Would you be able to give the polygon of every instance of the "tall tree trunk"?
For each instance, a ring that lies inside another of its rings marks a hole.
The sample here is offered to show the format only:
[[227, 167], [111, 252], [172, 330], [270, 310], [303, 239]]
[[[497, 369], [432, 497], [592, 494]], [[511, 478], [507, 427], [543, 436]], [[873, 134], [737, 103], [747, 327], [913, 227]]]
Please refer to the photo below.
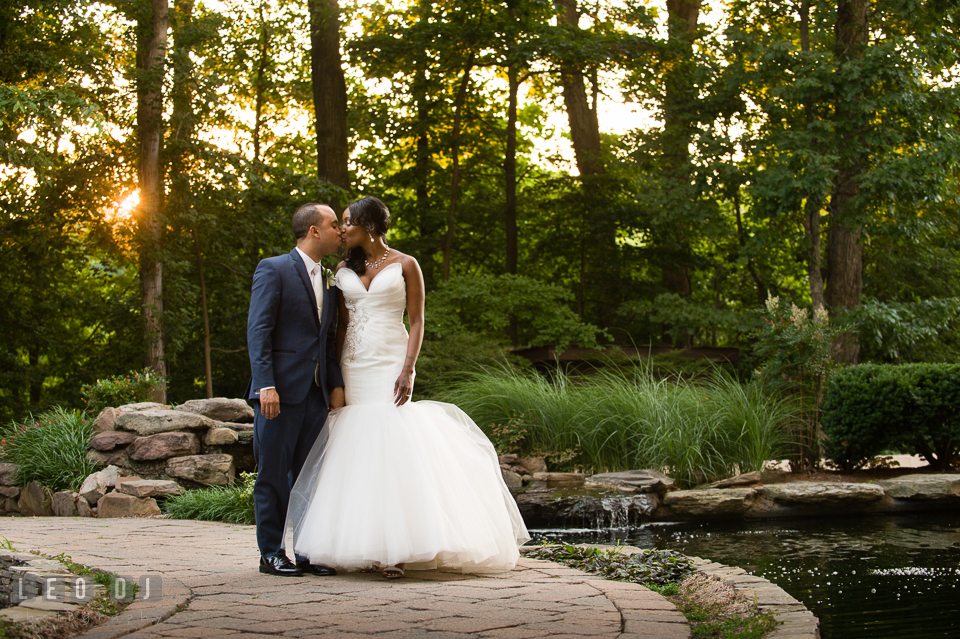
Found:
[[[842, 96], [836, 100], [835, 115], [839, 130], [844, 131], [838, 140], [841, 157], [841, 166], [834, 180], [829, 210], [826, 301], [833, 309], [852, 309], [859, 305], [862, 288], [863, 250], [860, 241], [863, 226], [856, 219], [861, 176], [867, 161], [862, 152], [861, 127], [857, 123], [860, 117], [859, 99]], [[867, 18], [868, 0], [839, 0], [835, 33], [835, 55], [839, 65], [857, 64], [863, 56], [868, 37]], [[858, 361], [859, 345], [855, 334], [849, 332], [838, 339], [835, 360], [843, 364], [854, 364]]]
[[[440, 229], [436, 214], [431, 210], [429, 184], [430, 170], [430, 142], [429, 138], [430, 118], [430, 108], [427, 73], [429, 61], [425, 50], [418, 50], [416, 56], [414, 78], [412, 89], [416, 110], [416, 144], [414, 164], [415, 189], [420, 241], [420, 262], [426, 289], [431, 291], [437, 279], [434, 255], [437, 248], [437, 235]], [[425, 26], [430, 22], [432, 11], [432, 0], [418, 0], [418, 21]]]
[[[668, 15], [668, 34], [670, 58], [667, 62], [664, 80], [663, 110], [664, 114], [663, 153], [665, 176], [670, 183], [668, 187], [672, 198], [673, 220], [662, 234], [664, 261], [662, 269], [662, 281], [666, 289], [681, 296], [689, 295], [692, 288], [692, 248], [690, 244], [690, 219], [694, 218], [689, 209], [695, 205], [690, 190], [693, 181], [689, 153], [689, 145], [693, 138], [693, 132], [696, 92], [692, 75], [693, 55], [693, 41], [697, 30], [701, 0], [666, 0]], [[688, 334], [672, 341], [674, 347], [689, 347], [692, 341]], [[665, 325], [662, 329], [666, 340], [673, 326]]]
[[40, 367], [40, 349], [39, 345], [33, 344], [28, 348], [29, 373], [28, 377], [29, 381], [29, 395], [31, 408], [35, 408], [39, 406], [42, 396], [42, 392], [44, 375]]
[[203, 323], [204, 345], [204, 365], [206, 384], [206, 398], [211, 399], [213, 395], [211, 346], [209, 318], [206, 289], [205, 285], [204, 268], [204, 261], [202, 255], [200, 239], [198, 231], [194, 227], [193, 236], [196, 262], [198, 270], [200, 289], [202, 317]]
[[189, 164], [189, 157], [194, 153], [196, 120], [193, 104], [194, 96], [194, 66], [191, 56], [198, 44], [198, 32], [193, 25], [194, 0], [180, 0], [173, 9], [173, 33], [174, 47], [172, 53], [173, 79], [171, 94], [173, 106], [171, 118], [171, 134], [168, 141], [170, 191], [167, 206], [172, 218], [178, 217], [191, 227], [196, 260], [197, 275], [199, 281], [204, 350], [204, 364], [207, 399], [213, 396], [210, 325], [201, 245], [197, 225], [199, 221], [192, 211]]
[[260, 161], [261, 153], [261, 134], [263, 118], [263, 109], [266, 87], [266, 72], [268, 61], [268, 55], [270, 35], [269, 26], [265, 18], [264, 3], [260, 2], [259, 11], [261, 29], [259, 51], [260, 58], [258, 64], [255, 85], [255, 116], [253, 134], [254, 155], [253, 159], [254, 165]]
[[519, 81], [519, 75], [517, 64], [513, 63], [507, 68], [509, 93], [508, 100], [506, 150], [504, 161], [505, 195], [505, 242], [506, 246], [505, 269], [508, 274], [516, 274], [518, 270], [517, 200], [517, 159], [516, 155], [517, 141], [517, 117]]
[[455, 237], [455, 228], [458, 210], [459, 196], [460, 164], [459, 166], [460, 132], [462, 113], [468, 90], [470, 79], [470, 74], [474, 61], [475, 54], [471, 53], [466, 63], [461, 81], [455, 101], [455, 106], [451, 148], [452, 161], [451, 180], [451, 197], [443, 255], [443, 281], [448, 281], [450, 277], [452, 251]]
[[[349, 191], [347, 115], [347, 102], [345, 81], [340, 52], [339, 19], [339, 0], [308, 0], [311, 32], [311, 69], [317, 148], [318, 179]], [[326, 203], [339, 212], [341, 204], [338, 197], [330, 197]]]
[[[810, 245], [807, 252], [807, 263], [808, 279], [814, 313], [824, 307], [824, 287], [822, 273], [822, 259], [821, 222], [820, 218], [822, 201], [818, 193], [810, 192], [807, 197], [804, 205], [803, 218], [803, 227]], [[809, 34], [810, 22], [810, 0], [802, 0], [800, 7], [800, 31], [801, 51], [806, 55], [810, 50], [810, 38]], [[814, 120], [813, 105], [807, 102], [803, 106], [808, 129], [812, 129], [812, 124]]]
[[[605, 171], [602, 161], [598, 117], [596, 109], [592, 107], [586, 91], [583, 70], [572, 64], [561, 64], [560, 77], [564, 102], [567, 113], [577, 166], [581, 176], [590, 176], [603, 175]], [[558, 23], [578, 28], [580, 15], [577, 0], [557, 0], [556, 5], [563, 10], [558, 15]]]
[[[160, 163], [160, 155], [162, 124], [162, 87], [169, 15], [167, 0], [149, 0], [149, 6], [139, 13], [138, 38], [137, 124], [139, 139], [139, 176], [140, 198], [137, 213], [140, 255], [140, 276], [142, 296], [143, 324], [146, 349], [145, 364], [165, 378], [167, 374], [162, 326], [163, 304], [161, 247], [163, 226], [162, 219], [163, 186]], [[166, 403], [166, 387], [162, 384], [153, 396], [160, 403]]]

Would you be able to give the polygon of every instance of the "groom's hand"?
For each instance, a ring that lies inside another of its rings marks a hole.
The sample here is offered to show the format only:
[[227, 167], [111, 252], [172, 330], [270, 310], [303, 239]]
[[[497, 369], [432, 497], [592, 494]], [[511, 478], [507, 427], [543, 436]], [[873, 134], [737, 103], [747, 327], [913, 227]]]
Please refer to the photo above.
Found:
[[344, 391], [343, 387], [335, 387], [330, 394], [330, 409], [338, 409], [344, 407], [345, 401]]
[[275, 389], [265, 389], [260, 394], [260, 403], [261, 411], [266, 419], [271, 420], [277, 417], [280, 412], [280, 405], [278, 393]]

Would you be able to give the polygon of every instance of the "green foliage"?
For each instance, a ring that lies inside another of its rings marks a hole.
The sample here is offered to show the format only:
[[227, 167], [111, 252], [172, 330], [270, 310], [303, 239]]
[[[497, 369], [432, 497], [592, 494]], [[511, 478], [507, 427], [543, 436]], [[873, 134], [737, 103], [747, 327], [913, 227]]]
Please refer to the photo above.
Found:
[[20, 486], [32, 481], [36, 481], [54, 491], [65, 490], [78, 490], [84, 479], [97, 469], [85, 459], [90, 445], [93, 422], [83, 412], [56, 407], [20, 423], [12, 422], [0, 431], [0, 457], [17, 465], [17, 481]]
[[860, 468], [888, 449], [898, 449], [921, 455], [936, 469], [944, 470], [957, 463], [960, 450], [960, 365], [934, 364], [874, 365], [866, 364], [845, 369], [834, 375], [827, 387], [823, 408], [823, 424], [827, 436], [826, 453], [833, 462], [846, 469]]
[[881, 357], [897, 360], [914, 361], [918, 358], [928, 360], [946, 360], [957, 353], [943, 352], [945, 338], [956, 330], [960, 316], [960, 297], [941, 298], [899, 303], [885, 303], [875, 299], [864, 300], [851, 314], [857, 326], [861, 341], [865, 348]]
[[528, 556], [562, 563], [574, 568], [616, 580], [660, 586], [678, 583], [696, 571], [693, 561], [680, 553], [664, 550], [644, 550], [631, 554], [625, 554], [616, 549], [606, 549], [595, 547], [567, 545], [546, 545], [535, 548]]
[[765, 384], [782, 390], [795, 397], [804, 414], [794, 423], [797, 448], [791, 451], [790, 458], [793, 467], [799, 469], [812, 467], [818, 463], [820, 455], [818, 429], [820, 407], [824, 386], [833, 368], [832, 344], [843, 330], [830, 325], [826, 309], [820, 308], [811, 317], [808, 311], [771, 295], [767, 300], [763, 327], [758, 331], [754, 351], [762, 363], [758, 371], [758, 378]]
[[256, 473], [243, 472], [237, 485], [225, 487], [219, 486], [187, 491], [182, 494], [167, 499], [163, 505], [166, 514], [173, 519], [189, 519], [213, 521], [241, 524], [255, 524], [255, 517], [253, 497], [253, 490], [256, 479]]
[[[785, 425], [796, 415], [793, 406], [755, 383], [743, 385], [717, 369], [702, 380], [663, 380], [652, 377], [644, 368], [611, 367], [589, 378], [575, 378], [558, 370], [551, 379], [535, 373], [528, 375], [506, 369], [489, 369], [466, 375], [440, 396], [460, 406], [492, 437], [502, 441], [508, 436], [518, 439], [515, 451], [523, 455], [554, 455], [551, 467], [557, 467], [557, 458], [567, 457], [565, 466], [598, 472], [643, 468], [664, 468], [682, 485], [691, 486], [739, 471], [760, 470], [768, 460], [781, 458], [787, 443]], [[503, 434], [505, 423], [512, 429]]]
[[131, 371], [126, 375], [118, 375], [105, 379], [98, 379], [95, 384], [82, 386], [81, 391], [90, 413], [95, 415], [107, 407], [116, 407], [128, 404], [149, 401], [152, 397], [155, 390], [165, 383], [164, 378], [148, 368], [141, 371]]

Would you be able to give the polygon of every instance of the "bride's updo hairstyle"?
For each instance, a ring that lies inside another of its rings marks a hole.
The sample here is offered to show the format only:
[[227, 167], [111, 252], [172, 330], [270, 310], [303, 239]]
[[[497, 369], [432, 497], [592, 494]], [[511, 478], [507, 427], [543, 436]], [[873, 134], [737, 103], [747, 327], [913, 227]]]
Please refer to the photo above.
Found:
[[[390, 227], [390, 213], [388, 207], [378, 198], [371, 196], [366, 196], [348, 205], [352, 225], [364, 226], [368, 234], [385, 235]], [[348, 251], [345, 261], [346, 266], [359, 275], [363, 275], [366, 270], [365, 262], [366, 258], [362, 247], [354, 247]]]

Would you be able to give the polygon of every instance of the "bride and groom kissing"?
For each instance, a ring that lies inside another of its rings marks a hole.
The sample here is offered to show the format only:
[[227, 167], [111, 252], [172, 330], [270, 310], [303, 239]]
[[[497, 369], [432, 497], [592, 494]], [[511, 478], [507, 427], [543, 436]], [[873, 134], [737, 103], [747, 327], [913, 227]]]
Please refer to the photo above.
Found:
[[[365, 197], [350, 204], [342, 213], [342, 225], [331, 207], [313, 203], [302, 205], [291, 218], [296, 247], [288, 254], [261, 260], [253, 278], [247, 335], [252, 377], [246, 396], [255, 406], [254, 452], [258, 473], [253, 492], [261, 572], [281, 576], [335, 575], [337, 570], [381, 571], [385, 578], [401, 578], [407, 569], [455, 568], [467, 573], [512, 570], [519, 558], [519, 546], [530, 539], [516, 505], [502, 478], [495, 449], [477, 425], [454, 405], [429, 401], [410, 402], [424, 329], [424, 282], [417, 260], [390, 248], [384, 240], [390, 224], [390, 210], [377, 198]], [[321, 259], [343, 248], [346, 256], [333, 274], [319, 266]], [[285, 536], [291, 530], [296, 564], [286, 556]], [[402, 319], [406, 310], [410, 332]]]

